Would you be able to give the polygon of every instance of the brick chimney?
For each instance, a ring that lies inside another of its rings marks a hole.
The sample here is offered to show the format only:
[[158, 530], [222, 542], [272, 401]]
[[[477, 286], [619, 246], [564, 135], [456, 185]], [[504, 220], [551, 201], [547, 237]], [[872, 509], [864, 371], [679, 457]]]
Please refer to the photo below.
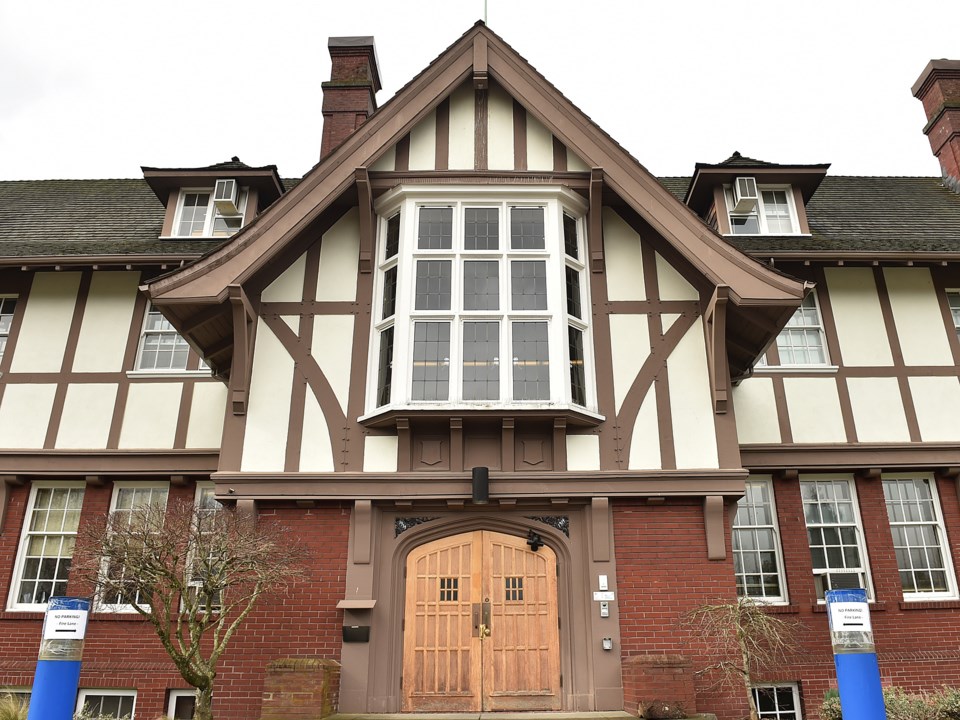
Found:
[[924, 128], [924, 132], [928, 137], [934, 154], [940, 161], [944, 183], [954, 191], [960, 193], [960, 60], [949, 60], [941, 59], [930, 61], [912, 88], [913, 95], [922, 101], [928, 122]]
[[323, 95], [322, 113], [324, 118], [322, 135], [321, 158], [325, 157], [370, 116], [377, 108], [375, 95], [381, 88], [373, 36], [329, 37], [328, 47], [332, 63], [330, 80], [322, 83]]

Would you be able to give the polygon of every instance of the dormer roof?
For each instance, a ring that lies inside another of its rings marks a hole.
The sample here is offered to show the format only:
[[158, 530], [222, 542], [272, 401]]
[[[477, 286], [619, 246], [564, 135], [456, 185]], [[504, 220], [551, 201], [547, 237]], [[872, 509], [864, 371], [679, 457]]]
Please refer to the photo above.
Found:
[[254, 188], [258, 191], [260, 207], [265, 207], [280, 197], [286, 191], [275, 164], [258, 167], [250, 166], [240, 160], [237, 156], [233, 156], [230, 160], [202, 167], [188, 168], [161, 168], [142, 166], [144, 178], [148, 184], [163, 204], [167, 203], [170, 193], [175, 192], [184, 187], [212, 186], [217, 179], [226, 178], [235, 179], [242, 185]]

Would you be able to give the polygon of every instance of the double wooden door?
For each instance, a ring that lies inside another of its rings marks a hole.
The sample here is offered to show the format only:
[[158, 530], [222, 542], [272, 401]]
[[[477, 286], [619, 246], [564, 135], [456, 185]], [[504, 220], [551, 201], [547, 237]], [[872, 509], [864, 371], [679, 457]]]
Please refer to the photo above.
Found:
[[487, 531], [475, 531], [427, 543], [411, 552], [406, 563], [406, 594], [403, 639], [403, 710], [413, 711], [560, 710], [560, 685], [556, 555], [548, 546], [532, 551], [523, 538]]

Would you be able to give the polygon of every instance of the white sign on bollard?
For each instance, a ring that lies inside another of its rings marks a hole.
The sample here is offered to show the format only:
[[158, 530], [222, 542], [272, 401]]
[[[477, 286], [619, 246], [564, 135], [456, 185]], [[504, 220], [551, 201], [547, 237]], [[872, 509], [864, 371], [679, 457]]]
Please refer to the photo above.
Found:
[[829, 604], [831, 630], [835, 632], [872, 632], [868, 603], [857, 602], [834, 602]]
[[61, 609], [47, 610], [43, 631], [43, 640], [63, 639], [72, 640], [84, 640], [87, 623], [88, 612], [83, 610]]

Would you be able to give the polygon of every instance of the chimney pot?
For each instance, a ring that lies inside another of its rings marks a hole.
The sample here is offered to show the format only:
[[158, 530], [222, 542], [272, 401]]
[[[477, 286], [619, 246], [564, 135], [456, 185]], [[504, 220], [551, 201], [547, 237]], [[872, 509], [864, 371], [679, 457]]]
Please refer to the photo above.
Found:
[[323, 124], [321, 150], [321, 160], [337, 147], [377, 109], [376, 94], [381, 88], [374, 38], [370, 36], [329, 37], [328, 48], [331, 59], [331, 80], [322, 83], [323, 97]]
[[939, 160], [945, 185], [960, 194], [960, 60], [948, 60], [942, 59], [930, 61], [912, 88], [913, 95], [922, 102], [928, 120], [923, 132], [928, 136], [933, 153]]

